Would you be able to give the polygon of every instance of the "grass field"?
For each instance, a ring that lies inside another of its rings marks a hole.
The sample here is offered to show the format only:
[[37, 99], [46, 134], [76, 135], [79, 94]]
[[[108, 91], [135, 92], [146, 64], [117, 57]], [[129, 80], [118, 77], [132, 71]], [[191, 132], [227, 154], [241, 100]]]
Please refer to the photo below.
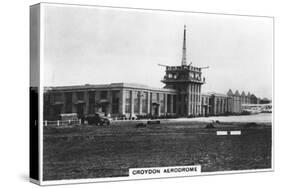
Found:
[[[43, 180], [51, 180], [108, 177], [128, 176], [128, 169], [131, 168], [173, 166], [200, 164], [203, 172], [234, 170], [260, 169], [271, 168], [271, 124], [265, 124], [261, 123], [250, 126], [246, 123], [221, 123], [216, 125], [216, 128], [210, 129], [205, 128], [207, 123], [201, 122], [179, 122], [165, 121], [158, 125], [152, 124], [142, 128], [136, 128], [136, 122], [123, 122], [113, 123], [113, 125], [104, 127], [92, 126], [86, 126], [67, 128], [44, 128], [43, 155]], [[242, 135], [230, 136], [216, 136], [216, 130], [242, 130]]]

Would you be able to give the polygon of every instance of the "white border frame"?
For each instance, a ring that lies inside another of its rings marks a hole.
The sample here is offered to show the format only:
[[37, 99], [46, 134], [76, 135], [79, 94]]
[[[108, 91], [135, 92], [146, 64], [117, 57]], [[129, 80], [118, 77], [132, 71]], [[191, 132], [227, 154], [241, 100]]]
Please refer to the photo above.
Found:
[[[206, 12], [186, 11], [176, 10], [154, 9], [141, 8], [125, 7], [101, 6], [97, 5], [69, 4], [65, 3], [48, 3], [44, 2], [39, 4], [40, 12], [40, 27], [39, 25], [40, 33], [40, 72], [39, 95], [39, 181], [30, 178], [30, 182], [42, 185], [55, 185], [70, 184], [91, 183], [106, 182], [127, 181], [136, 180], [159, 179], [175, 178], [184, 177], [190, 177], [212, 175], [217, 175], [238, 174], [245, 173], [268, 172], [273, 172], [275, 165], [275, 158], [274, 156], [275, 152], [274, 148], [275, 144], [274, 142], [275, 138], [274, 130], [275, 124], [275, 110], [276, 108], [274, 102], [275, 102], [274, 87], [275, 80], [274, 79], [275, 71], [274, 73], [275, 61], [275, 18], [272, 16], [243, 15], [237, 14], [215, 13]], [[272, 74], [272, 102], [273, 106], [272, 121], [272, 134], [271, 155], [271, 168], [266, 169], [244, 170], [223, 171], [213, 172], [203, 172], [199, 175], [181, 176], [172, 177], [154, 178], [140, 178], [120, 177], [94, 178], [82, 179], [58, 180], [53, 180], [43, 181], [43, 126], [43, 96], [44, 88], [43, 84], [44, 72], [44, 40], [45, 34], [44, 21], [45, 17], [44, 6], [47, 5], [63, 6], [96, 8], [111, 9], [125, 9], [135, 11], [158, 11], [182, 13], [205, 14], [217, 15], [238, 16], [246, 16], [253, 17], [268, 18], [272, 19], [273, 23], [273, 51]]]
[[40, 28], [39, 26], [40, 34], [40, 43], [39, 48], [40, 58], [39, 56], [40, 62], [40, 74], [39, 93], [40, 91], [39, 98], [39, 122], [40, 120], [39, 127], [39, 181], [40, 185], [43, 185], [43, 127], [44, 129], [43, 122], [43, 102], [44, 102], [43, 98], [44, 88], [43, 84], [44, 72], [44, 46], [45, 30], [44, 19], [45, 14], [44, 7], [45, 3], [41, 3], [39, 4], [40, 12]]

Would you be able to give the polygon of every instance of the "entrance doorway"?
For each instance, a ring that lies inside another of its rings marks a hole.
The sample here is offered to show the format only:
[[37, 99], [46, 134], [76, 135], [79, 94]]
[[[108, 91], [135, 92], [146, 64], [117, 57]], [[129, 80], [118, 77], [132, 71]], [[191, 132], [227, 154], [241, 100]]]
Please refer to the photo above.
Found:
[[159, 114], [159, 104], [157, 103], [152, 103], [152, 115], [154, 116], [158, 116]]
[[102, 103], [101, 106], [101, 112], [105, 113], [106, 115], [107, 111], [107, 108], [108, 104], [106, 103]]
[[60, 115], [62, 111], [62, 105], [55, 105], [53, 109], [53, 118], [57, 120], [58, 119], [60, 119]]
[[83, 116], [84, 112], [84, 104], [77, 104], [77, 111], [78, 117], [79, 117]]
[[106, 115], [108, 115], [109, 112], [110, 114], [109, 109], [109, 102], [106, 100], [101, 100], [99, 104], [98, 105], [98, 110], [97, 108], [98, 112], [101, 112], [105, 114]]

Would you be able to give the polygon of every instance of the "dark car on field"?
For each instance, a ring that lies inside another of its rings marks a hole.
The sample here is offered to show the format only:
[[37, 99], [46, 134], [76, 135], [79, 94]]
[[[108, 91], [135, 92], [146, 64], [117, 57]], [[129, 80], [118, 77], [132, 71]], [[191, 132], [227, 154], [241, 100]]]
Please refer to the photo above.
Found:
[[85, 119], [88, 123], [89, 125], [93, 125], [93, 124], [102, 126], [105, 125], [110, 125], [110, 123], [111, 119], [107, 117], [102, 113], [96, 113], [94, 114], [90, 114], [85, 117]]

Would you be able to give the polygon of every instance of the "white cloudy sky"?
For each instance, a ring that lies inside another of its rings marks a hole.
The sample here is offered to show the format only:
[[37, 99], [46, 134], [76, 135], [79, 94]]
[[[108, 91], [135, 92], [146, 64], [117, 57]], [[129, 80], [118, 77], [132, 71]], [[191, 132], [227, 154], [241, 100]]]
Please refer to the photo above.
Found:
[[44, 86], [87, 84], [99, 84], [119, 82], [139, 83], [155, 87], [164, 87], [160, 81], [164, 74], [165, 69], [156, 64], [180, 65], [184, 25], [187, 24], [187, 61], [192, 61], [194, 66], [211, 66], [203, 72], [207, 82], [203, 87], [204, 92], [212, 91], [226, 93], [229, 88], [236, 90], [255, 93], [258, 97], [267, 97], [271, 98], [272, 86], [273, 38], [272, 19], [263, 17], [251, 17], [207, 14], [136, 10], [88, 7], [82, 6], [62, 6], [48, 5], [45, 10], [44, 73]]

